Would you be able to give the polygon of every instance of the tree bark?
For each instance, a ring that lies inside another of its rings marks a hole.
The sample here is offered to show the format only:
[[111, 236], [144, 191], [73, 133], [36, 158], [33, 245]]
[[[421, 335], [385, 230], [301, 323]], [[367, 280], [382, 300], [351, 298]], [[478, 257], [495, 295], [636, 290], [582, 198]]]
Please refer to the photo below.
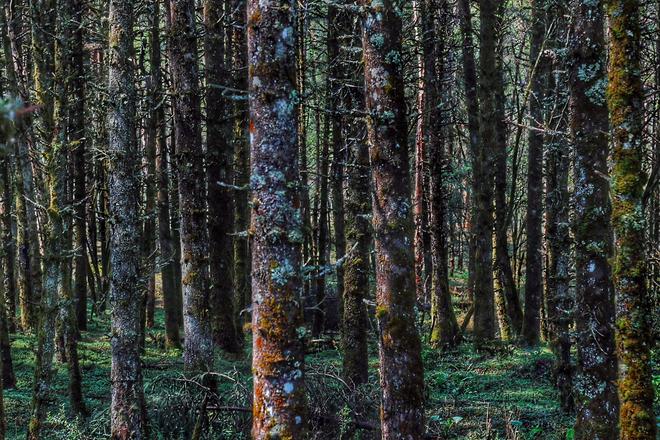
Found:
[[204, 158], [201, 135], [200, 94], [198, 80], [196, 25], [195, 14], [195, 2], [191, 0], [170, 0], [172, 26], [171, 27], [170, 64], [173, 83], [174, 122], [179, 196], [179, 206], [183, 300], [183, 315], [185, 337], [184, 350], [184, 361], [186, 369], [193, 371], [210, 371], [213, 359], [213, 341], [210, 323], [210, 302], [208, 258], [209, 245], [206, 224], [206, 197], [204, 171]]
[[497, 78], [496, 59], [496, 39], [492, 36], [496, 35], [497, 23], [497, 0], [480, 0], [480, 73], [478, 87], [480, 109], [479, 136], [479, 146], [473, 168], [475, 216], [474, 228], [475, 252], [474, 303], [474, 332], [477, 343], [495, 339], [495, 315], [492, 264], [493, 198], [492, 151], [496, 133], [496, 110], [493, 92]]
[[645, 155], [643, 146], [644, 132], [644, 94], [641, 76], [641, 54], [640, 3], [636, 0], [608, 0], [606, 4], [609, 28], [609, 73], [608, 104], [613, 132], [612, 213], [616, 249], [613, 267], [616, 301], [616, 326], [617, 350], [619, 362], [620, 436], [622, 440], [652, 440], [656, 438], [657, 425], [654, 415], [654, 398], [653, 375], [650, 364], [650, 349], [653, 345], [650, 331], [649, 312], [652, 308], [646, 282], [647, 270], [647, 261], [645, 253], [646, 225], [643, 204], [643, 196], [647, 179], [643, 170], [643, 164]]
[[[547, 138], [546, 205], [546, 234], [548, 257], [547, 297], [550, 345], [555, 355], [554, 380], [559, 391], [562, 410], [566, 413], [572, 413], [574, 409], [570, 327], [573, 315], [573, 296], [569, 289], [570, 275], [570, 230], [568, 181], [570, 161], [570, 149], [569, 140], [564, 134], [551, 134]], [[549, 20], [554, 20], [556, 28], [550, 35], [549, 44], [553, 62], [552, 70], [554, 74], [549, 76], [548, 92], [552, 94], [552, 117], [548, 118], [549, 129], [557, 133], [565, 133], [568, 129], [568, 116], [566, 110], [568, 102], [568, 92], [565, 87], [567, 60], [563, 50], [568, 26], [566, 18], [568, 11], [568, 1], [555, 2], [549, 10]]]
[[372, 214], [375, 240], [377, 301], [376, 317], [378, 321], [382, 395], [381, 422], [383, 439], [419, 439], [424, 433], [423, 389], [423, 370], [420, 339], [416, 329], [414, 309], [416, 292], [414, 279], [413, 226], [408, 158], [407, 127], [402, 68], [402, 23], [398, 8], [402, 4], [397, 1], [372, 2], [363, 0], [363, 47], [366, 105], [368, 115], [368, 134], [372, 174], [373, 196]]
[[295, 76], [294, 1], [268, 2], [248, 0], [248, 45], [251, 155], [252, 220], [251, 231], [253, 235], [252, 264], [252, 288], [253, 370], [254, 386], [252, 435], [254, 439], [287, 438], [303, 438], [306, 421], [305, 407], [304, 358], [302, 317], [299, 305], [302, 289], [301, 264], [301, 246], [303, 238], [299, 185]]
[[611, 205], [607, 162], [608, 152], [608, 116], [605, 98], [606, 92], [604, 17], [602, 1], [574, 0], [571, 5], [574, 14], [572, 36], [570, 43], [571, 63], [569, 80], [571, 91], [571, 132], [575, 149], [575, 202], [576, 326], [578, 357], [575, 393], [577, 413], [575, 440], [618, 438], [618, 418], [619, 404], [616, 387], [617, 369], [614, 335], [615, 306], [609, 259], [612, 255]]
[[425, 65], [427, 94], [430, 105], [428, 111], [428, 146], [430, 179], [429, 198], [429, 208], [430, 214], [429, 227], [431, 238], [432, 268], [432, 321], [431, 344], [449, 349], [460, 342], [460, 330], [453, 309], [449, 287], [447, 221], [447, 194], [448, 190], [446, 180], [448, 161], [445, 150], [447, 117], [445, 105], [446, 90], [443, 89], [443, 82], [446, 78], [445, 64], [449, 30], [448, 4], [444, 1], [427, 0], [424, 33], [429, 42], [425, 48], [426, 67]]
[[135, 130], [136, 108], [136, 97], [134, 71], [133, 2], [129, 0], [110, 0], [109, 76], [108, 95], [109, 108], [108, 125], [110, 166], [109, 187], [110, 216], [114, 219], [111, 236], [111, 251], [110, 298], [112, 318], [111, 340], [112, 360], [111, 374], [112, 388], [111, 417], [111, 438], [115, 440], [142, 439], [147, 438], [145, 406], [143, 390], [139, 340], [140, 334], [140, 310], [141, 294], [140, 271], [141, 249], [134, 244], [140, 240], [139, 197], [140, 192], [139, 171], [140, 162]]
[[532, 5], [532, 26], [530, 46], [531, 82], [531, 92], [529, 100], [529, 123], [531, 127], [528, 136], [527, 210], [526, 217], [526, 254], [525, 305], [522, 332], [522, 338], [524, 343], [529, 346], [537, 346], [540, 341], [540, 327], [541, 303], [543, 299], [543, 266], [542, 243], [543, 155], [543, 104], [545, 96], [545, 88], [542, 64], [545, 64], [545, 57], [541, 54], [545, 30], [545, 13], [543, 0], [533, 0]]
[[232, 138], [233, 120], [226, 115], [231, 107], [222, 88], [231, 78], [225, 65], [226, 59], [232, 60], [231, 41], [224, 42], [225, 30], [230, 11], [224, 11], [226, 18], [223, 22], [223, 11], [224, 0], [204, 0], [204, 23], [206, 30], [204, 45], [205, 49], [207, 154], [208, 206], [208, 230], [210, 242], [209, 253], [210, 273], [210, 302], [212, 309], [211, 323], [214, 339], [220, 348], [231, 353], [238, 353], [241, 348], [237, 337], [233, 303], [235, 298], [233, 276], [234, 265], [232, 233], [234, 229], [234, 207], [232, 190], [220, 185], [232, 184], [234, 154]]

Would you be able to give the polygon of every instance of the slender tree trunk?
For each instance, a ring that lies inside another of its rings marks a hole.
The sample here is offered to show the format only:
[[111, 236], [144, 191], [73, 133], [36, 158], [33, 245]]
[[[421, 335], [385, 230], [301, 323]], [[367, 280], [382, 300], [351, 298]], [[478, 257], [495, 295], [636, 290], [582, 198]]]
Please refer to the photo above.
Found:
[[424, 433], [423, 386], [423, 370], [420, 339], [416, 329], [414, 312], [415, 296], [413, 241], [413, 225], [408, 158], [406, 111], [401, 60], [402, 40], [401, 30], [402, 24], [398, 10], [399, 2], [387, 0], [379, 3], [364, 0], [363, 39], [366, 105], [369, 117], [368, 132], [372, 172], [373, 196], [372, 214], [375, 239], [377, 302], [376, 316], [379, 324], [379, 342], [382, 397], [381, 416], [382, 435], [384, 439], [420, 439]]
[[[426, 129], [428, 119], [426, 114], [427, 104], [427, 87], [426, 58], [423, 49], [418, 56], [418, 87], [416, 99], [417, 111], [417, 121], [415, 143], [415, 162], [413, 212], [415, 232], [414, 237], [414, 248], [416, 297], [419, 304], [423, 304], [427, 302], [425, 287], [425, 273], [428, 269], [425, 265], [425, 232], [428, 218], [425, 194], [425, 175], [427, 174]], [[417, 35], [422, 43], [422, 47], [427, 47], [430, 36], [426, 34], [427, 28], [423, 22], [428, 20], [424, 0], [417, 0], [413, 3]]]
[[[232, 166], [234, 154], [232, 138], [233, 120], [227, 116], [230, 106], [221, 87], [231, 79], [228, 71], [225, 66], [226, 59], [231, 59], [231, 41], [224, 42], [226, 24], [223, 20], [223, 11], [224, 0], [204, 0], [204, 23], [206, 30], [204, 44], [205, 49], [207, 153], [208, 207], [208, 230], [210, 242], [209, 252], [210, 274], [210, 302], [212, 310], [211, 323], [214, 340], [219, 347], [228, 352], [233, 353], [240, 351], [240, 345], [236, 333], [234, 310], [233, 253], [234, 205], [231, 190], [220, 185], [232, 184], [233, 174]], [[230, 11], [224, 11], [225, 16], [230, 16]]]
[[474, 328], [477, 343], [495, 339], [495, 315], [492, 264], [493, 194], [492, 152], [496, 133], [496, 110], [493, 92], [497, 80], [496, 51], [497, 7], [496, 0], [480, 0], [480, 67], [479, 86], [480, 120], [479, 147], [477, 157], [474, 163], [473, 175], [475, 194], [475, 222], [474, 227], [475, 245]]
[[574, 15], [570, 44], [571, 62], [570, 76], [571, 98], [571, 132], [575, 149], [575, 189], [576, 327], [578, 358], [575, 393], [577, 413], [575, 440], [618, 438], [618, 418], [619, 404], [616, 387], [617, 373], [614, 333], [615, 308], [610, 263], [612, 252], [611, 210], [607, 161], [608, 151], [608, 114], [605, 100], [606, 90], [604, 15], [602, 2], [574, 0], [571, 5]]
[[496, 234], [495, 243], [496, 273], [504, 301], [505, 321], [510, 324], [512, 335], [519, 335], [522, 329], [523, 314], [517, 289], [514, 280], [508, 244], [508, 230], [506, 194], [507, 188], [507, 129], [505, 119], [505, 103], [503, 49], [504, 39], [503, 10], [505, 4], [501, 3], [497, 31], [498, 35], [497, 76], [495, 87], [496, 110], [497, 116], [494, 161], [495, 207], [495, 230]]
[[248, 0], [248, 46], [251, 146], [252, 230], [254, 243], [252, 252], [253, 308], [252, 312], [254, 397], [252, 435], [254, 439], [287, 438], [303, 438], [305, 427], [304, 347], [300, 329], [302, 322], [299, 304], [302, 287], [301, 269], [302, 219], [300, 207], [295, 80], [294, 1], [288, 1], [276, 4], [253, 0]]
[[[340, 262], [346, 252], [346, 246], [344, 208], [345, 203], [343, 190], [344, 176], [344, 166], [346, 155], [345, 141], [343, 137], [342, 124], [346, 122], [342, 116], [342, 97], [345, 93], [345, 84], [346, 80], [345, 65], [340, 57], [340, 38], [345, 36], [339, 33], [349, 29], [348, 14], [329, 4], [328, 11], [328, 39], [327, 43], [329, 64], [329, 89], [330, 121], [330, 132], [332, 143], [332, 159], [330, 180], [332, 207], [332, 222], [334, 230], [335, 259]], [[326, 302], [326, 329], [335, 331], [338, 321], [338, 313], [342, 306], [343, 290], [344, 266], [340, 263], [336, 268], [336, 284], [335, 301]]]
[[86, 8], [82, 0], [76, 0], [73, 5], [74, 22], [78, 24], [73, 33], [72, 53], [73, 59], [73, 92], [75, 99], [72, 108], [72, 119], [73, 167], [74, 239], [74, 249], [75, 253], [74, 266], [74, 292], [77, 326], [79, 330], [87, 330], [87, 264], [86, 211], [86, 186], [85, 163], [86, 149], [85, 110], [86, 106], [85, 97], [84, 36], [84, 25]]
[[140, 284], [140, 248], [134, 245], [140, 240], [139, 197], [139, 169], [140, 163], [135, 130], [136, 108], [136, 97], [134, 71], [133, 2], [129, 0], [110, 0], [110, 11], [109, 83], [108, 90], [109, 113], [108, 124], [111, 169], [109, 183], [110, 213], [114, 220], [111, 237], [111, 258], [110, 297], [112, 316], [112, 368], [111, 439], [116, 440], [140, 439], [147, 438], [145, 406], [143, 390], [139, 340], [141, 291]]
[[[344, 266], [343, 302], [341, 332], [341, 344], [343, 356], [343, 374], [346, 379], [357, 385], [368, 382], [368, 348], [367, 343], [368, 317], [365, 301], [369, 296], [369, 286], [371, 227], [369, 220], [371, 211], [369, 161], [369, 149], [363, 134], [364, 126], [362, 120], [352, 118], [346, 125], [345, 143], [347, 150], [345, 194], [346, 226], [346, 235], [348, 252]], [[363, 111], [364, 103], [363, 85], [353, 84], [346, 97], [346, 109], [352, 111]], [[348, 41], [352, 49], [360, 44], [359, 38], [355, 36]], [[357, 35], [360, 27], [352, 25], [350, 29]], [[342, 53], [355, 53], [355, 51], [346, 50]]]
[[[168, 159], [167, 142], [167, 125], [165, 119], [165, 104], [163, 103], [152, 109], [156, 134], [156, 150], [155, 167], [157, 186], [158, 241], [160, 249], [161, 281], [165, 316], [166, 344], [169, 347], [180, 347], [180, 340], [178, 319], [181, 312], [177, 309], [179, 303], [177, 298], [178, 289], [175, 283], [175, 265], [179, 264], [174, 259], [174, 254], [170, 224], [169, 174], [170, 170]], [[163, 84], [161, 58], [162, 60], [160, 30], [160, 8], [161, 0], [153, 0], [153, 20], [151, 24], [151, 52], [153, 99], [153, 103], [160, 103], [163, 98]]]
[[526, 232], [527, 240], [526, 252], [525, 305], [522, 333], [523, 342], [529, 346], [535, 346], [539, 344], [540, 338], [540, 319], [543, 296], [542, 218], [543, 178], [543, 104], [545, 96], [544, 76], [540, 65], [545, 58], [541, 53], [545, 30], [545, 8], [542, 0], [533, 0], [532, 5], [532, 24], [530, 48], [531, 78], [531, 92], [529, 100], [529, 111], [530, 123], [528, 155]]
[[445, 75], [446, 46], [449, 32], [448, 5], [445, 1], [427, 0], [427, 16], [425, 20], [424, 33], [429, 42], [425, 49], [425, 65], [427, 94], [429, 101], [428, 136], [429, 164], [430, 178], [429, 205], [430, 217], [429, 226], [431, 238], [432, 268], [432, 321], [431, 344], [448, 348], [456, 345], [460, 339], [460, 330], [453, 310], [449, 288], [448, 266], [447, 213], [447, 195], [448, 189], [446, 181], [448, 162], [445, 151], [447, 114], [444, 106], [446, 93], [442, 85]]
[[647, 179], [643, 170], [644, 155], [643, 140], [643, 108], [644, 94], [641, 76], [641, 56], [640, 3], [636, 0], [607, 0], [606, 5], [608, 14], [610, 55], [609, 73], [608, 103], [613, 132], [612, 217], [615, 239], [615, 255], [613, 270], [617, 304], [616, 310], [617, 348], [619, 362], [620, 434], [622, 440], [652, 440], [656, 438], [657, 425], [654, 415], [654, 398], [653, 375], [650, 364], [650, 348], [652, 344], [648, 311], [652, 309], [646, 283], [647, 261], [645, 254], [645, 236], [646, 224], [643, 205], [643, 196]]
[[209, 245], [206, 224], [204, 162], [201, 134], [200, 94], [198, 80], [196, 24], [195, 19], [195, 4], [193, 0], [171, 0], [171, 25], [170, 67], [172, 74], [174, 98], [174, 119], [179, 196], [179, 213], [180, 223], [184, 326], [185, 337], [184, 352], [184, 363], [188, 370], [208, 371], [212, 367], [213, 355], [213, 341], [210, 322], [209, 273], [207, 262]]
[[[234, 288], [239, 319], [239, 336], [243, 336], [242, 327], [243, 323], [250, 322], [249, 307], [251, 303], [250, 258], [250, 242], [249, 235], [245, 232], [249, 229], [250, 217], [247, 191], [240, 191], [234, 194], [235, 215], [234, 222], [234, 230], [240, 234], [235, 235], [234, 246]], [[232, 0], [233, 23], [232, 44], [232, 84], [236, 90], [247, 91], [247, 71], [246, 11], [246, 0]], [[235, 185], [244, 189], [249, 183], [249, 164], [250, 148], [248, 140], [248, 109], [246, 95], [234, 102], [234, 150], [235, 154], [234, 179]]]
[[[317, 234], [317, 255], [315, 277], [315, 298], [312, 334], [317, 337], [324, 331], [326, 307], [326, 279], [328, 256], [328, 183], [329, 157], [329, 127], [327, 115], [324, 115], [324, 120], [322, 129], [322, 134], [317, 130], [319, 141], [323, 145], [317, 147], [317, 152], [321, 153], [317, 157], [317, 176], [318, 201]], [[330, 93], [326, 88], [326, 96]]]
[[[562, 410], [566, 413], [571, 413], [574, 409], [572, 376], [570, 324], [572, 320], [573, 304], [572, 294], [569, 289], [570, 275], [570, 231], [568, 182], [570, 161], [570, 149], [568, 137], [561, 134], [548, 135], [547, 145], [546, 200], [546, 236], [548, 253], [547, 302], [550, 339], [549, 343], [555, 355], [554, 377], [556, 385], [559, 390]], [[565, 86], [566, 80], [566, 56], [563, 51], [568, 25], [566, 18], [568, 11], [568, 1], [555, 2], [549, 12], [556, 26], [549, 42], [552, 53], [554, 75], [549, 76], [549, 92], [553, 93], [552, 117], [548, 118], [549, 128], [557, 133], [565, 133], [568, 129], [568, 117], [567, 113], [568, 93]]]

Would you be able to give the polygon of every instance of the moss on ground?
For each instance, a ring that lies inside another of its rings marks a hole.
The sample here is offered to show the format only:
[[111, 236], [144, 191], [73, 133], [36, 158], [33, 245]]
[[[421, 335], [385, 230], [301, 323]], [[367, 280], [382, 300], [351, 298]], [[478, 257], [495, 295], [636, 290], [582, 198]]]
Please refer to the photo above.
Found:
[[[559, 397], [551, 382], [552, 355], [548, 348], [527, 350], [501, 343], [492, 345], [477, 353], [469, 341], [453, 351], [442, 354], [428, 345], [428, 329], [425, 328], [423, 356], [425, 372], [428, 432], [437, 439], [570, 439], [573, 418], [562, 414], [559, 407]], [[197, 379], [184, 376], [180, 349], [165, 349], [163, 310], [157, 309], [156, 327], [148, 332], [145, 353], [142, 360], [152, 439], [186, 439], [195, 423], [203, 393]], [[55, 392], [47, 423], [47, 439], [74, 440], [108, 438], [110, 387], [110, 353], [108, 319], [93, 321], [83, 336], [79, 349], [86, 403], [92, 414], [85, 423], [71, 419], [68, 414], [66, 365], [56, 364]], [[347, 403], [346, 386], [340, 381], [342, 364], [337, 339], [329, 340], [318, 346], [310, 346], [306, 361], [308, 395], [316, 438], [336, 438], [350, 427], [350, 408], [359, 413], [358, 420], [377, 423], [378, 411], [378, 353], [373, 337], [369, 346], [370, 382], [359, 389], [363, 404]], [[212, 439], [234, 439], [249, 438], [249, 412], [242, 410], [248, 408], [251, 390], [251, 369], [248, 354], [242, 358], [215, 356], [219, 399], [209, 416], [208, 429]], [[23, 439], [28, 420], [34, 362], [33, 358], [34, 336], [12, 334], [12, 350], [18, 383], [17, 389], [4, 391], [9, 439]], [[660, 391], [660, 354], [656, 350], [653, 360], [656, 394]], [[354, 438], [367, 439], [376, 438], [373, 432], [363, 430]], [[331, 415], [331, 423], [321, 417]]]

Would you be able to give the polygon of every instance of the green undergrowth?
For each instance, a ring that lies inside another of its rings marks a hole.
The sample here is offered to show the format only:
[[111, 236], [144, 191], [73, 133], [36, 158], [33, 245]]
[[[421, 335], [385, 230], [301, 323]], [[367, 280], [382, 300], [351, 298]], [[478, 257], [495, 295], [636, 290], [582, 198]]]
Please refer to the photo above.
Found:
[[[527, 350], [499, 342], [476, 352], [469, 340], [454, 351], [441, 353], [424, 343], [423, 357], [426, 375], [427, 429], [430, 438], [475, 440], [490, 439], [571, 439], [573, 418], [560, 413], [557, 394], [551, 383], [552, 355], [546, 347], [535, 350]], [[370, 341], [370, 382], [354, 392], [341, 378], [341, 359], [336, 339], [329, 338], [322, 343], [310, 344], [306, 364], [312, 439], [333, 439], [352, 431], [354, 439], [375, 439], [378, 416], [378, 359], [375, 341]], [[165, 350], [162, 310], [157, 310], [156, 328], [149, 330], [143, 361], [144, 382], [150, 422], [150, 439], [189, 439], [206, 392], [200, 377], [188, 377], [183, 374], [180, 350]], [[83, 335], [79, 348], [84, 384], [85, 402], [91, 414], [85, 421], [72, 418], [69, 413], [66, 365], [56, 364], [55, 390], [47, 424], [47, 439], [100, 439], [109, 437], [110, 366], [109, 322], [105, 319], [94, 321]], [[208, 404], [206, 439], [249, 439], [250, 419], [251, 372], [248, 348], [244, 356], [236, 359], [219, 354], [215, 366], [217, 390]], [[9, 439], [23, 439], [29, 414], [33, 368], [34, 336], [12, 334], [12, 351], [18, 382], [17, 390], [5, 390], [5, 406]], [[361, 429], [355, 429], [352, 421], [360, 421]], [[656, 389], [660, 383], [656, 375]]]

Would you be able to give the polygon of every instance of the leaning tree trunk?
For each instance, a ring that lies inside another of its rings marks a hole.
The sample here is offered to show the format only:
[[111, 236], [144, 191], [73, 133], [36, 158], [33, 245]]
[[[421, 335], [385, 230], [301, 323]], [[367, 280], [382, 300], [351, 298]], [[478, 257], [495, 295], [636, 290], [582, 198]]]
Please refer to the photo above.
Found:
[[110, 214], [114, 220], [111, 236], [111, 257], [110, 298], [112, 322], [111, 339], [112, 361], [111, 378], [112, 386], [111, 421], [111, 439], [116, 440], [141, 439], [146, 438], [146, 423], [140, 355], [140, 311], [142, 294], [139, 271], [141, 258], [141, 249], [135, 245], [140, 239], [139, 197], [140, 191], [139, 172], [140, 163], [135, 131], [136, 107], [136, 97], [134, 71], [133, 4], [132, 0], [110, 0], [109, 84], [108, 89], [109, 112], [108, 123], [110, 168], [109, 183]]
[[[204, 23], [206, 30], [205, 38], [206, 100], [208, 204], [208, 230], [210, 242], [209, 254], [210, 276], [210, 302], [212, 310], [211, 323], [214, 338], [219, 347], [230, 353], [238, 353], [241, 348], [237, 337], [233, 303], [234, 299], [233, 271], [234, 267], [232, 234], [234, 227], [234, 207], [232, 191], [226, 186], [232, 183], [234, 154], [232, 138], [232, 121], [227, 115], [230, 105], [221, 86], [231, 79], [225, 65], [226, 59], [231, 59], [231, 41], [224, 42], [226, 24], [223, 20], [223, 6], [225, 0], [205, 0], [204, 5]], [[224, 12], [228, 16], [230, 11]]]
[[374, 2], [363, 0], [364, 15], [363, 24], [363, 40], [366, 106], [369, 117], [368, 134], [372, 172], [373, 194], [372, 210], [376, 257], [377, 316], [379, 327], [379, 342], [382, 396], [381, 419], [382, 435], [384, 439], [419, 439], [424, 434], [423, 386], [423, 370], [420, 339], [415, 324], [415, 307], [416, 291], [414, 278], [413, 225], [408, 160], [407, 127], [402, 66], [402, 22], [397, 6], [402, 6], [396, 1]]
[[251, 154], [252, 224], [250, 229], [253, 235], [252, 266], [253, 303], [252, 308], [254, 393], [252, 435], [254, 439], [287, 438], [303, 438], [305, 426], [304, 350], [301, 331], [302, 321], [300, 306], [302, 286], [301, 268], [302, 220], [300, 207], [295, 80], [295, 41], [293, 32], [295, 3], [291, 1], [272, 3], [255, 0], [248, 0], [248, 45]]
[[613, 439], [618, 437], [617, 363], [614, 336], [614, 296], [609, 259], [612, 255], [611, 205], [609, 197], [608, 156], [608, 113], [605, 99], [607, 82], [606, 78], [603, 5], [601, 1], [574, 0], [571, 7], [575, 14], [570, 44], [571, 60], [570, 76], [571, 100], [571, 132], [575, 149], [575, 220], [576, 310], [575, 315], [578, 357], [575, 393], [577, 413], [575, 440]]
[[652, 383], [653, 376], [650, 364], [650, 349], [653, 343], [650, 332], [649, 312], [652, 308], [646, 285], [647, 261], [645, 254], [645, 234], [646, 226], [643, 203], [646, 179], [642, 166], [644, 159], [643, 136], [643, 105], [644, 95], [641, 76], [641, 55], [640, 6], [638, 0], [607, 0], [607, 6], [610, 41], [610, 53], [608, 103], [613, 131], [612, 218], [616, 242], [613, 272], [617, 299], [617, 345], [619, 362], [620, 432], [622, 440], [652, 440], [656, 438], [656, 420], [654, 416], [654, 391]]
[[172, 22], [170, 31], [171, 43], [169, 48], [174, 97], [173, 102], [179, 196], [179, 206], [184, 325], [185, 338], [184, 349], [184, 363], [187, 370], [210, 371], [213, 359], [213, 342], [210, 321], [209, 282], [209, 269], [207, 263], [209, 245], [206, 224], [206, 197], [204, 171], [204, 157], [201, 134], [200, 94], [198, 80], [196, 23], [195, 25], [195, 0], [172, 0], [170, 4]]

